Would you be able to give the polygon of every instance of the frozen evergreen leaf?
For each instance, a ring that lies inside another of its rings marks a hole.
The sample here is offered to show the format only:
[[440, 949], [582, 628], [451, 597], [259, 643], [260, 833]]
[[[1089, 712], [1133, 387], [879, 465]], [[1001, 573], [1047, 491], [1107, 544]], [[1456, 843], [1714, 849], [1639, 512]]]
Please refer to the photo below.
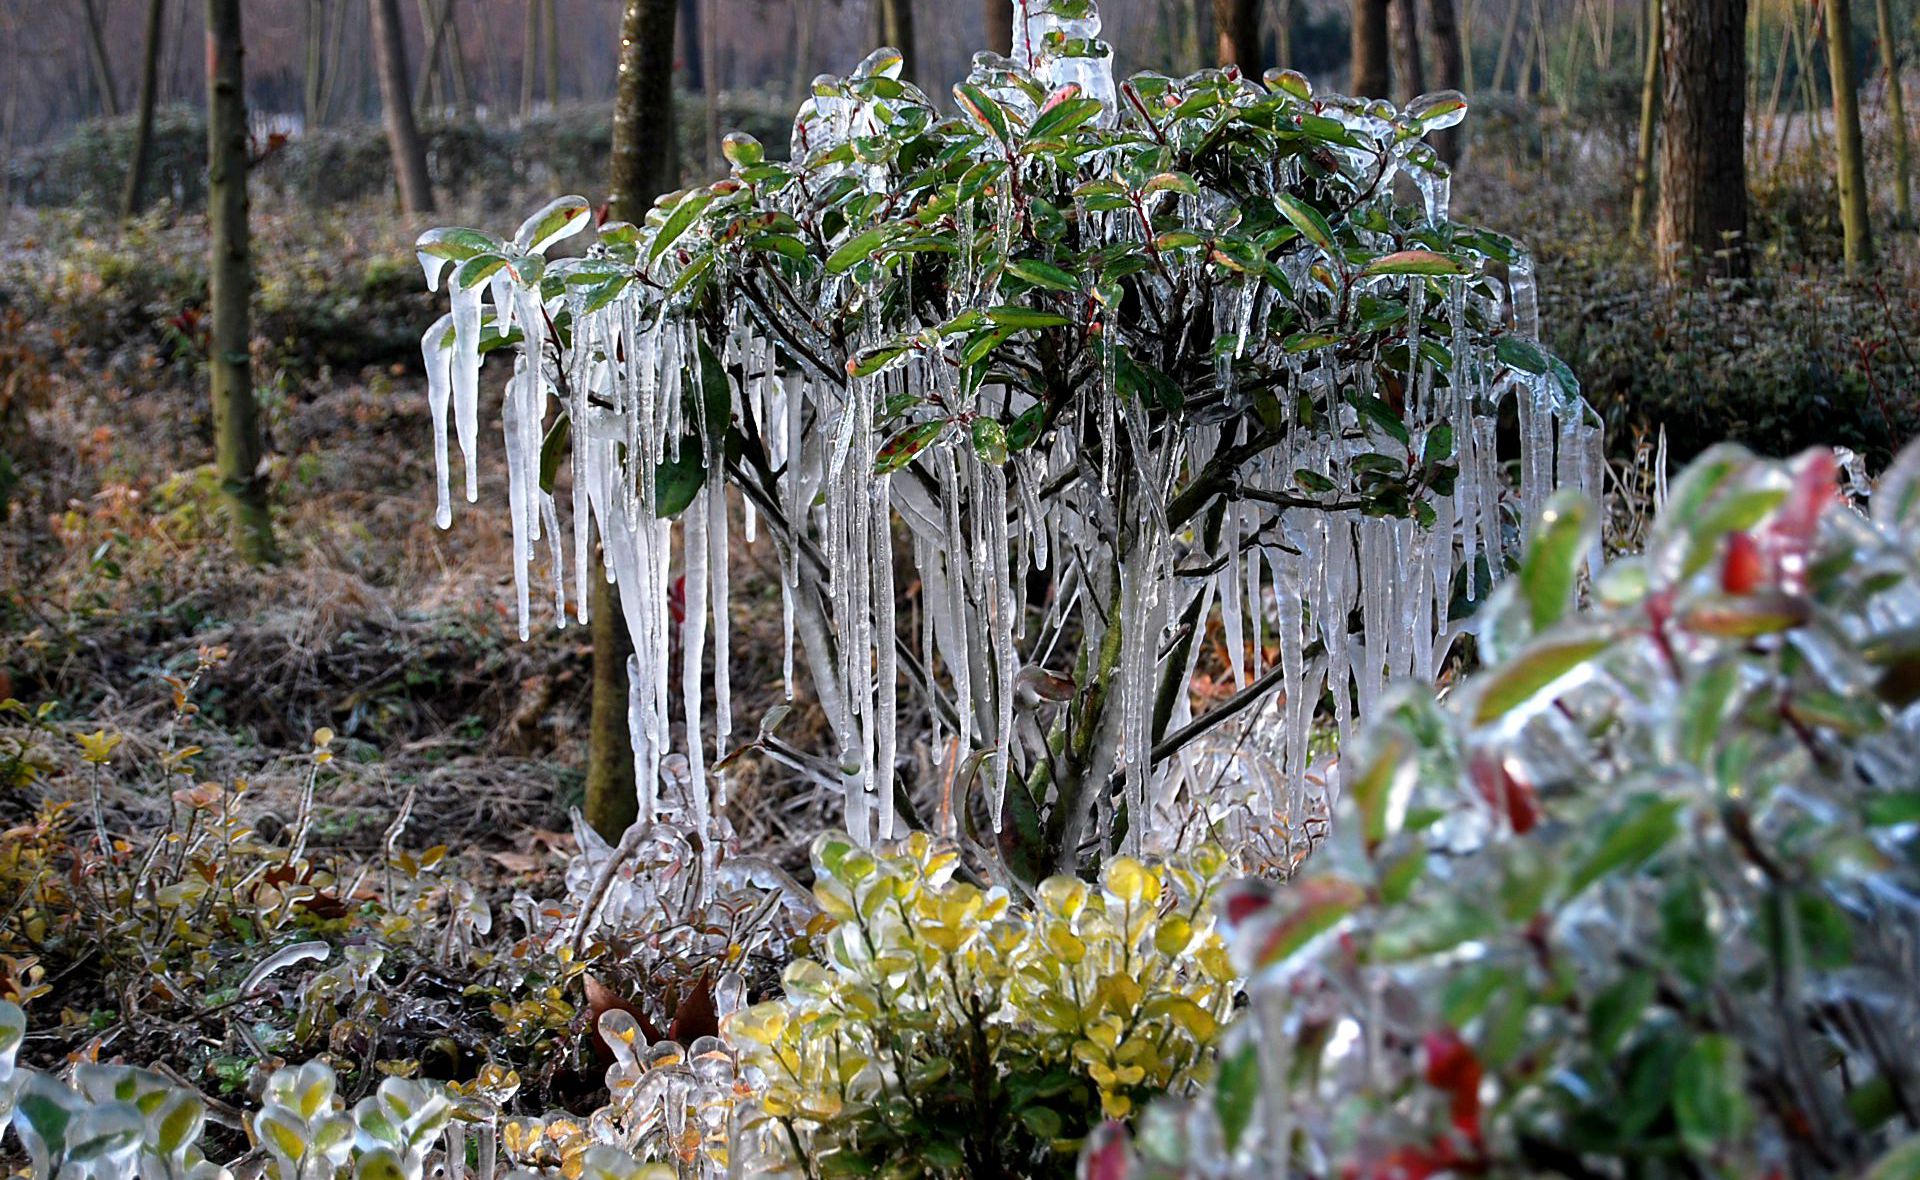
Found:
[[940, 436], [948, 424], [948, 419], [933, 419], [908, 426], [893, 435], [874, 457], [874, 474], [887, 474], [898, 470], [910, 462], [927, 446]]
[[999, 103], [978, 86], [970, 82], [962, 82], [955, 87], [955, 96], [969, 116], [989, 131], [1003, 144], [1010, 144], [1012, 140], [1006, 115]]
[[1317, 210], [1300, 198], [1288, 192], [1275, 193], [1274, 201], [1283, 215], [1311, 242], [1322, 250], [1331, 251], [1335, 248], [1333, 233], [1327, 221]]
[[1531, 625], [1536, 632], [1544, 631], [1563, 617], [1573, 603], [1578, 574], [1594, 544], [1593, 510], [1588, 498], [1575, 492], [1564, 492], [1555, 496], [1543, 513], [1524, 555], [1519, 582], [1527, 601]]
[[682, 238], [698, 217], [715, 200], [715, 195], [710, 189], [696, 188], [685, 193], [669, 212], [656, 233], [648, 254], [649, 264], [655, 263]]
[[1603, 876], [1636, 866], [1659, 852], [1678, 831], [1678, 815], [1683, 805], [1680, 800], [1645, 793], [1628, 802], [1621, 812], [1606, 823], [1593, 850], [1574, 867], [1568, 878], [1565, 892], [1568, 897], [1574, 897]]
[[557, 416], [544, 437], [540, 453], [539, 485], [542, 491], [551, 494], [555, 486], [560, 465], [565, 455], [570, 434], [571, 418], [564, 413]]
[[1382, 256], [1369, 262], [1362, 267], [1361, 274], [1368, 277], [1390, 275], [1427, 276], [1447, 276], [1464, 274], [1468, 269], [1457, 260], [1432, 251], [1413, 249]]
[[514, 245], [520, 252], [534, 254], [543, 252], [555, 242], [578, 233], [586, 227], [592, 216], [591, 203], [581, 196], [565, 196], [556, 199], [524, 221], [515, 236]]
[[1550, 638], [1527, 648], [1513, 659], [1482, 675], [1473, 721], [1477, 725], [1491, 724], [1551, 696], [1554, 689], [1564, 680], [1581, 670], [1591, 659], [1607, 649], [1611, 642], [1610, 636], [1579, 638]]
[[869, 259], [891, 239], [892, 232], [890, 227], [875, 227], [854, 235], [832, 252], [825, 264], [827, 271], [832, 274], [844, 273], [856, 265]]
[[1674, 1109], [1683, 1142], [1695, 1157], [1708, 1157], [1746, 1132], [1752, 1116], [1744, 1079], [1744, 1065], [1739, 1045], [1728, 1035], [1709, 1035], [1698, 1038], [1679, 1061], [1674, 1081]]
[[1079, 283], [1075, 276], [1063, 268], [1045, 261], [1033, 259], [1013, 259], [1006, 264], [1009, 273], [1035, 286], [1060, 291], [1078, 291]]

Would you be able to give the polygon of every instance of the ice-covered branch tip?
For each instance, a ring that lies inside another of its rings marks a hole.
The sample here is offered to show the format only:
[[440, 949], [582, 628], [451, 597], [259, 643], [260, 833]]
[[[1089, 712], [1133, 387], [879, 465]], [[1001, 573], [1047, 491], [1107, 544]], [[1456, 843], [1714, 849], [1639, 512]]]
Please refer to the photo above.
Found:
[[[636, 648], [630, 714], [643, 818], [672, 810], [715, 837], [732, 737], [728, 611], [731, 538], [768, 529], [780, 558], [787, 679], [803, 664], [836, 739], [848, 830], [864, 841], [900, 831], [899, 798], [913, 798], [950, 835], [979, 813], [997, 833], [1064, 867], [1101, 844], [1152, 849], [1208, 824], [1275, 832], [1294, 848], [1331, 775], [1308, 740], [1322, 711], [1344, 734], [1396, 678], [1430, 678], [1552, 489], [1596, 484], [1600, 430], [1567, 369], [1540, 346], [1531, 260], [1509, 238], [1448, 220], [1448, 171], [1422, 138], [1465, 117], [1465, 99], [1445, 91], [1407, 107], [1319, 94], [1296, 72], [1137, 75], [1116, 91], [1091, 3], [1027, 0], [1015, 59], [981, 53], [947, 113], [899, 76], [899, 54], [879, 50], [847, 79], [821, 77], [796, 118], [787, 163], [742, 134], [728, 137], [729, 177], [663, 198], [640, 225], [601, 224], [583, 255], [548, 260], [549, 246], [590, 229], [589, 202], [562, 197], [505, 242], [471, 229], [434, 230], [419, 242], [429, 285], [446, 279], [453, 309], [425, 336], [441, 522], [450, 520], [449, 408], [474, 499], [480, 362], [501, 348], [512, 358], [502, 411], [520, 617], [526, 630], [536, 549], [543, 536], [563, 619], [569, 531], [576, 612], [584, 619], [588, 547], [596, 530]], [[1195, 724], [1197, 675], [1272, 687], [1232, 725]], [[895, 782], [905, 734], [949, 767], [936, 784]], [[1511, 401], [1520, 449], [1502, 453], [1500, 421]], [[1423, 195], [1411, 209], [1392, 201], [1401, 176]], [[901, 684], [933, 706], [903, 714]], [[726, 483], [747, 480], [735, 523]]]

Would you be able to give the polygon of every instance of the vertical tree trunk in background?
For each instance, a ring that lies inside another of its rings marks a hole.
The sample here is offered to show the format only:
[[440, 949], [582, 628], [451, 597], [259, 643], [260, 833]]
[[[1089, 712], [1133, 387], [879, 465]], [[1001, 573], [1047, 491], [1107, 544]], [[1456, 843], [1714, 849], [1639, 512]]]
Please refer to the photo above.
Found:
[[1892, 17], [1890, 0], [1876, 0], [1878, 35], [1890, 122], [1892, 126], [1896, 221], [1898, 227], [1904, 229], [1913, 227], [1909, 129], [1907, 125], [1902, 81], [1900, 71], [1896, 33]]
[[719, 26], [713, 0], [699, 0], [704, 9], [701, 16], [700, 56], [702, 60], [702, 72], [706, 85], [703, 92], [707, 138], [705, 167], [720, 166], [722, 132], [720, 124], [719, 97], [721, 82], [719, 67]]
[[[610, 217], [638, 224], [656, 195], [678, 185], [673, 110], [673, 78], [677, 0], [623, 0], [610, 167]], [[637, 816], [637, 796], [628, 720], [628, 659], [633, 647], [620, 611], [617, 590], [607, 584], [596, 550], [592, 580], [591, 622], [593, 667], [588, 768], [584, 812], [589, 823], [606, 838], [616, 841]]]
[[130, 218], [140, 210], [151, 153], [151, 144], [157, 95], [161, 41], [163, 32], [165, 0], [148, 0], [135, 134], [130, 165], [119, 209], [123, 218]]
[[452, 0], [419, 0], [422, 27], [427, 36], [422, 68], [414, 84], [413, 105], [417, 111], [424, 112], [446, 104], [450, 86], [446, 64], [445, 44], [453, 8]]
[[1296, 0], [1278, 0], [1273, 9], [1276, 32], [1276, 64], [1283, 68], [1293, 68], [1294, 49], [1293, 42], [1293, 30]]
[[304, 31], [303, 114], [304, 128], [310, 131], [320, 125], [324, 85], [323, 73], [324, 63], [323, 49], [327, 25], [324, 0], [306, 0]]
[[795, 103], [802, 102], [809, 92], [811, 76], [808, 72], [812, 61], [812, 51], [817, 19], [814, 0], [792, 0], [795, 30], [791, 74], [791, 89]]
[[561, 75], [557, 13], [557, 0], [544, 0], [542, 11], [543, 24], [542, 39], [545, 56], [545, 98], [550, 109], [559, 106]]
[[397, 0], [370, 0], [371, 26], [385, 130], [403, 207], [410, 213], [432, 212], [434, 204], [426, 163], [425, 148], [414, 119], [404, 39]]
[[1218, 65], [1238, 65], [1243, 75], [1259, 80], [1264, 70], [1261, 47], [1258, 0], [1213, 0], [1213, 9], [1218, 48]]
[[[1642, 85], [1639, 133], [1634, 189], [1631, 210], [1631, 233], [1637, 238], [1643, 235], [1653, 198], [1655, 152], [1658, 133], [1661, 49], [1657, 36], [1648, 36], [1646, 40]], [[1645, 8], [1649, 30], [1658, 30], [1662, 24], [1662, 0], [1647, 0]]]
[[1835, 158], [1844, 237], [1844, 250], [1847, 267], [1852, 271], [1872, 265], [1873, 256], [1860, 119], [1849, 0], [1824, 0], [1832, 100], [1835, 122]]
[[1662, 277], [1669, 281], [1688, 273], [1746, 274], [1748, 268], [1746, 179], [1744, 153], [1745, 62], [1742, 53], [1746, 0], [1684, 0], [1663, 4], [1661, 73], [1664, 115], [1659, 155], [1659, 193], [1656, 241]]
[[[1435, 89], [1466, 90], [1468, 85], [1463, 62], [1463, 43], [1456, 15], [1455, 0], [1427, 0], [1430, 32], [1435, 53]], [[1457, 126], [1432, 134], [1428, 138], [1438, 154], [1451, 165], [1457, 162], [1461, 153], [1463, 127]]]
[[1507, 76], [1507, 70], [1517, 38], [1523, 0], [1510, 0], [1492, 73], [1489, 88], [1496, 91], [1500, 90], [1503, 78]]
[[1424, 66], [1422, 57], [1415, 0], [1389, 0], [1388, 15], [1392, 78], [1392, 94], [1396, 102], [1403, 106], [1425, 92]]
[[983, 0], [986, 32], [986, 48], [1003, 55], [1010, 55], [1012, 51], [1013, 19], [1012, 0]]
[[520, 110], [523, 117], [531, 113], [535, 99], [539, 58], [540, 0], [526, 0], [520, 83], [521, 81]]
[[209, 364], [216, 468], [229, 511], [233, 544], [243, 560], [256, 565], [273, 561], [275, 552], [262, 463], [263, 449], [250, 371], [250, 262], [248, 181], [249, 131], [245, 105], [241, 0], [207, 0], [206, 23], [208, 78], [208, 208], [210, 301], [212, 319]]
[[[679, 0], [680, 42], [686, 89], [693, 93], [705, 93], [706, 77], [704, 66], [701, 14], [701, 0]], [[817, 5], [817, 0], [798, 0], [804, 6]]]
[[878, 0], [880, 35], [879, 44], [900, 50], [903, 60], [902, 77], [912, 82], [918, 78], [912, 0]]
[[89, 57], [102, 109], [107, 116], [118, 116], [121, 112], [111, 66], [111, 60], [106, 47], [99, 15], [94, 0], [80, 0], [85, 19]]
[[1349, 88], [1354, 96], [1363, 98], [1386, 97], [1390, 87], [1390, 75], [1388, 41], [1388, 0], [1353, 0], [1351, 22], [1351, 78]]

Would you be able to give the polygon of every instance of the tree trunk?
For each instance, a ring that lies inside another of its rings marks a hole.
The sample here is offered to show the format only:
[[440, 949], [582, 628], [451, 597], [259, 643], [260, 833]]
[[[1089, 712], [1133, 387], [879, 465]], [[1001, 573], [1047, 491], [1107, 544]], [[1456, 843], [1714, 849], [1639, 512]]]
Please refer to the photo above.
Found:
[[1388, 7], [1389, 35], [1391, 47], [1392, 95], [1402, 107], [1425, 92], [1424, 67], [1421, 50], [1415, 0], [1390, 0]]
[[262, 462], [263, 448], [250, 371], [250, 263], [248, 179], [249, 132], [245, 100], [240, 0], [207, 0], [209, 277], [212, 324], [209, 363], [217, 474], [229, 509], [233, 544], [243, 560], [256, 565], [273, 561], [275, 551]]
[[1004, 56], [1012, 54], [1013, 34], [1013, 11], [1012, 0], [983, 0], [987, 48]]
[[[1463, 44], [1456, 15], [1455, 0], [1426, 0], [1432, 41], [1435, 52], [1435, 89], [1466, 90], [1467, 83], [1463, 60]], [[1462, 126], [1455, 126], [1435, 133], [1428, 138], [1438, 154], [1451, 165], [1458, 161], [1461, 148]]]
[[433, 105], [444, 106], [450, 86], [447, 81], [445, 44], [453, 8], [453, 0], [440, 0], [437, 8], [433, 0], [419, 0], [423, 28], [427, 33], [427, 41], [421, 73], [414, 83], [413, 105], [417, 111], [428, 111]]
[[[704, 69], [701, 12], [701, 0], [679, 0], [680, 37], [683, 48], [680, 56], [684, 67], [685, 88], [691, 93], [704, 93], [706, 88], [706, 74]], [[802, 5], [816, 3], [818, 0], [801, 0]]]
[[303, 117], [305, 130], [310, 131], [320, 125], [324, 86], [324, 47], [327, 25], [324, 0], [306, 0], [304, 33], [305, 49], [303, 81]]
[[89, 56], [102, 109], [107, 116], [118, 116], [121, 112], [111, 66], [111, 60], [106, 47], [101, 21], [93, 0], [81, 0], [85, 21]]
[[[621, 26], [621, 55], [614, 112], [610, 174], [610, 217], [635, 223], [642, 221], [654, 196], [677, 185], [672, 86], [677, 0], [625, 0]], [[628, 658], [633, 650], [614, 588], [608, 585], [598, 557], [594, 560], [591, 614], [593, 673], [585, 815], [595, 830], [616, 841], [637, 816], [637, 793], [628, 720]]]
[[1744, 275], [1748, 269], [1744, 133], [1745, 64], [1742, 49], [1746, 0], [1688, 0], [1663, 5], [1663, 132], [1659, 153], [1659, 195], [1656, 240], [1662, 277], [1668, 281], [1705, 271], [1726, 275]]
[[140, 210], [151, 153], [151, 143], [157, 94], [161, 41], [163, 30], [165, 0], [148, 0], [136, 126], [131, 159], [121, 202], [121, 216], [128, 219]]
[[1353, 0], [1351, 30], [1351, 75], [1350, 88], [1354, 96], [1363, 98], [1386, 97], [1390, 87], [1390, 72], [1387, 28], [1389, 0]]
[[1218, 64], [1223, 65], [1238, 65], [1243, 75], [1256, 79], [1261, 77], [1264, 69], [1260, 34], [1258, 0], [1213, 0], [1214, 20], [1218, 45]]
[[545, 98], [549, 109], [558, 108], [560, 96], [560, 75], [561, 71], [556, 0], [544, 0], [542, 10], [543, 25], [542, 38], [545, 57]]
[[[1645, 233], [1647, 213], [1652, 206], [1655, 156], [1658, 129], [1661, 51], [1658, 37], [1648, 36], [1645, 49], [1636, 171], [1631, 213], [1631, 232], [1637, 239]], [[1659, 30], [1662, 25], [1662, 0], [1646, 0], [1646, 16], [1649, 30]]]
[[1886, 88], [1886, 98], [1893, 136], [1893, 153], [1895, 192], [1896, 224], [1901, 228], [1911, 228], [1913, 224], [1909, 130], [1907, 126], [1895, 28], [1892, 20], [1890, 0], [1876, 0], [1880, 53]]
[[426, 165], [425, 150], [413, 114], [405, 46], [397, 0], [370, 0], [371, 26], [383, 115], [393, 166], [404, 208], [411, 213], [432, 212], [434, 203]]
[[535, 99], [539, 57], [539, 35], [540, 31], [539, 8], [541, 0], [526, 0], [521, 69], [520, 111], [523, 117], [532, 112]]
[[880, 29], [879, 43], [899, 50], [903, 58], [902, 77], [911, 82], [917, 78], [916, 69], [917, 65], [912, 0], [877, 0]]
[[1864, 157], [1851, 33], [1850, 0], [1825, 0], [1830, 77], [1835, 124], [1835, 156], [1844, 238], [1845, 260], [1850, 271], [1872, 265], [1873, 251], [1865, 177]]
[[[1502, 32], [1490, 82], [1490, 90], [1499, 91], [1504, 77], [1508, 76], [1508, 68], [1517, 39], [1523, 0], [1511, 0]], [[1507, 92], [1512, 93], [1518, 86], [1510, 86]]]

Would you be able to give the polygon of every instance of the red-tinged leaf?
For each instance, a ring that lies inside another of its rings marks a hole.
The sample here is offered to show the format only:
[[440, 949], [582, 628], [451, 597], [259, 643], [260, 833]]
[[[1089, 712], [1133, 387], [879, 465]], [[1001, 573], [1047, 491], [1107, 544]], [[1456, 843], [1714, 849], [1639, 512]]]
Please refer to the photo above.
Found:
[[1721, 574], [1721, 588], [1726, 594], [1737, 596], [1751, 594], [1761, 587], [1766, 577], [1766, 566], [1758, 545], [1750, 532], [1737, 531], [1729, 534]]
[[909, 425], [896, 433], [874, 457], [875, 474], [887, 474], [902, 468], [927, 446], [937, 439], [949, 422], [945, 419], [935, 419]]
[[1470, 776], [1479, 795], [1492, 809], [1506, 816], [1516, 835], [1525, 835], [1536, 827], [1541, 817], [1538, 796], [1523, 767], [1514, 759], [1503, 759], [1492, 751], [1484, 750], [1475, 754], [1470, 763]]
[[1466, 273], [1466, 266], [1456, 260], [1432, 251], [1413, 249], [1381, 256], [1366, 264], [1360, 273], [1366, 277], [1390, 275], [1430, 276], [1452, 276]]
[[1805, 625], [1812, 617], [1811, 605], [1804, 598], [1775, 591], [1768, 591], [1737, 597], [1717, 597], [1693, 603], [1683, 613], [1679, 621], [1683, 628], [1693, 633], [1721, 638], [1742, 639], [1785, 632]]
[[1286, 961], [1363, 904], [1367, 895], [1363, 887], [1348, 879], [1321, 875], [1290, 885], [1269, 910], [1244, 923], [1233, 943], [1236, 960], [1248, 973]]
[[1479, 1094], [1484, 1070], [1472, 1048], [1452, 1029], [1426, 1033], [1423, 1044], [1426, 1059], [1425, 1078], [1428, 1085], [1447, 1093], [1450, 1105], [1450, 1119], [1455, 1130], [1468, 1137], [1471, 1142], [1478, 1143], [1481, 1137], [1480, 1100]]
[[717, 1009], [715, 1004], [713, 981], [703, 974], [676, 1006], [668, 1032], [668, 1038], [682, 1045], [689, 1045], [701, 1036], [718, 1036], [719, 1030]]
[[1125, 1125], [1115, 1120], [1109, 1120], [1096, 1129], [1089, 1137], [1086, 1151], [1081, 1161], [1080, 1174], [1083, 1180], [1129, 1180], [1133, 1173], [1133, 1154]]

